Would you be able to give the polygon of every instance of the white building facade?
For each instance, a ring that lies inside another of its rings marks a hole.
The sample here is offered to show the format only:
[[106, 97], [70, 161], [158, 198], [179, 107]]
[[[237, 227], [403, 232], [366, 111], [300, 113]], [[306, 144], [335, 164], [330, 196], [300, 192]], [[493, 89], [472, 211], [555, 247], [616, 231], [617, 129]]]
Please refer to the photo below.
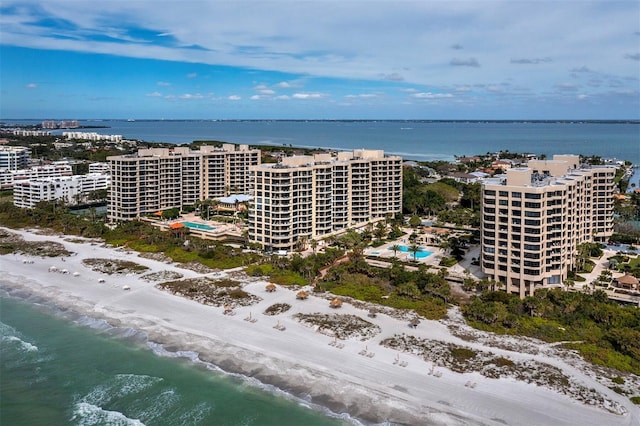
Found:
[[30, 160], [30, 151], [27, 147], [9, 146], [0, 146], [0, 169], [17, 170], [26, 168]]
[[37, 166], [25, 169], [15, 170], [10, 170], [6, 169], [0, 170], [0, 188], [5, 189], [9, 189], [13, 187], [15, 181], [27, 180], [41, 178], [52, 177], [71, 176], [73, 173], [71, 164], [52, 164], [51, 165]]
[[52, 201], [59, 200], [63, 202], [67, 205], [76, 205], [86, 202], [88, 197], [92, 191], [109, 189], [110, 183], [110, 176], [103, 174], [89, 174], [85, 175], [79, 175], [59, 177], [41, 178], [17, 181], [15, 182], [13, 191], [14, 205], [18, 207], [27, 208], [33, 208], [39, 201]]

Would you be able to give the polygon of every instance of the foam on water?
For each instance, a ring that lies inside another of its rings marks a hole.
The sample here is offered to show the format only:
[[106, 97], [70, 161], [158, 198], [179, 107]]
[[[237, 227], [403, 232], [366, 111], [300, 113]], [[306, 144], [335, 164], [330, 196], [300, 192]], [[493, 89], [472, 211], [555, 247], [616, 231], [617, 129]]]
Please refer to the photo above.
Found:
[[91, 392], [81, 399], [82, 402], [94, 404], [104, 405], [115, 399], [142, 392], [164, 379], [160, 378], [142, 375], [128, 374], [119, 374], [114, 376], [111, 380], [94, 388]]
[[[102, 380], [99, 384], [75, 396], [71, 402], [74, 423], [82, 425], [107, 424], [143, 424], [142, 422], [163, 422], [163, 424], [196, 424], [214, 415], [216, 407], [212, 400], [196, 402], [184, 400], [175, 388], [161, 386], [162, 378], [137, 374], [119, 374]], [[240, 384], [254, 390], [263, 391], [319, 413], [331, 418], [340, 419], [346, 423], [357, 425], [361, 423], [345, 414], [335, 413], [324, 407], [310, 402], [309, 398], [300, 398], [271, 385], [265, 384], [252, 377], [226, 372], [213, 364], [202, 361], [196, 351], [170, 351], [160, 344], [148, 341], [146, 333], [135, 329], [111, 326], [107, 321], [90, 317], [65, 309], [60, 308], [46, 299], [23, 292], [14, 291], [0, 281], [0, 292], [12, 298], [25, 300], [47, 314], [66, 319], [77, 325], [99, 331], [120, 339], [135, 340], [139, 343], [144, 343], [155, 354], [163, 357], [187, 359], [191, 363], [234, 379]], [[254, 425], [256, 419], [242, 417], [242, 421]], [[16, 333], [3, 333], [14, 337]]]
[[39, 347], [26, 341], [21, 338], [19, 333], [12, 327], [0, 321], [0, 336], [2, 342], [13, 343], [18, 343], [14, 345], [25, 351], [30, 352], [37, 352]]
[[[218, 372], [236, 379], [241, 383], [253, 388], [258, 389], [287, 400], [294, 402], [303, 407], [320, 412], [328, 417], [339, 419], [355, 426], [360, 426], [364, 425], [360, 421], [346, 413], [335, 413], [326, 407], [312, 403], [310, 395], [304, 395], [299, 397], [291, 394], [275, 386], [261, 382], [256, 378], [237, 373], [230, 372], [223, 370], [215, 364], [210, 363], [200, 360], [198, 352], [188, 351], [169, 351], [163, 345], [150, 341], [146, 344], [156, 355], [174, 358], [186, 358], [195, 364], [203, 366], [209, 370]], [[248, 418], [248, 424], [253, 424]]]
[[121, 412], [104, 410], [99, 406], [84, 402], [78, 402], [74, 407], [73, 416], [71, 420], [76, 422], [78, 426], [108, 425], [111, 426], [144, 426], [144, 423], [136, 419], [131, 419], [127, 417]]

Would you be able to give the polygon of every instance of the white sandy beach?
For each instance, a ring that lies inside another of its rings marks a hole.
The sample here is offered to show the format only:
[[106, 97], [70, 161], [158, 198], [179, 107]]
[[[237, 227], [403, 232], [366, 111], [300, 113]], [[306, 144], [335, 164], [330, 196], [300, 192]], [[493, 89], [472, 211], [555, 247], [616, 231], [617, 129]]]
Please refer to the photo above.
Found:
[[[107, 275], [92, 271], [81, 263], [85, 258], [104, 258], [129, 260], [150, 267], [150, 272], [178, 271], [186, 278], [200, 277], [199, 273], [116, 249], [21, 231], [24, 240], [46, 240], [59, 242], [78, 255], [55, 259], [9, 254], [0, 257], [1, 278], [11, 286], [45, 298], [59, 306], [118, 325], [146, 331], [150, 340], [171, 348], [198, 352], [201, 359], [219, 366], [225, 370], [250, 376], [340, 413], [347, 413], [365, 423], [389, 423], [424, 425], [640, 425], [640, 409], [596, 379], [576, 357], [559, 358], [556, 346], [527, 339], [494, 336], [478, 332], [478, 339], [465, 341], [452, 334], [447, 324], [460, 324], [454, 310], [449, 321], [424, 321], [415, 329], [408, 328], [408, 322], [383, 314], [368, 319], [367, 311], [346, 303], [338, 310], [331, 309], [327, 299], [312, 294], [307, 301], [296, 300], [296, 291], [279, 287], [273, 294], [265, 291], [266, 282], [248, 279], [244, 290], [264, 299], [256, 305], [236, 308], [233, 316], [224, 315], [222, 308], [203, 305], [155, 288], [156, 282], [148, 282], [135, 275]], [[535, 361], [557, 367], [578, 384], [599, 394], [606, 402], [593, 405], [586, 404], [549, 388], [510, 379], [491, 379], [476, 373], [456, 373], [412, 355], [378, 345], [381, 340], [402, 333], [426, 339], [442, 341], [492, 353], [516, 361]], [[343, 348], [330, 345], [333, 339], [298, 322], [292, 315], [300, 312], [353, 314], [378, 325], [382, 331], [366, 342], [353, 338], [342, 341]], [[275, 303], [289, 303], [293, 308], [277, 316], [263, 315], [264, 310]], [[529, 349], [525, 351], [501, 349], [486, 343], [495, 339]], [[51, 266], [68, 270], [69, 274], [49, 272]], [[272, 328], [278, 323], [287, 328], [283, 331]], [[371, 357], [358, 354], [366, 347]], [[249, 314], [256, 322], [244, 321]], [[394, 363], [397, 358], [407, 364]]]

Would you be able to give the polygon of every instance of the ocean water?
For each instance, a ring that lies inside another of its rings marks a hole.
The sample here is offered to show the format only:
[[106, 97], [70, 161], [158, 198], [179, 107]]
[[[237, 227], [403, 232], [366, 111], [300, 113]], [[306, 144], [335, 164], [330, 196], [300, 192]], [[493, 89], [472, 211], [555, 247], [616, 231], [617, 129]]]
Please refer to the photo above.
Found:
[[[410, 159], [422, 161], [453, 160], [455, 156], [480, 154], [502, 150], [514, 152], [530, 152], [547, 155], [564, 154], [596, 155], [607, 158], [617, 158], [640, 164], [640, 121], [623, 122], [589, 121], [526, 122], [522, 121], [474, 121], [470, 122], [450, 121], [340, 121], [222, 120], [146, 120], [138, 121], [116, 120], [86, 120], [79, 123], [83, 126], [103, 126], [108, 127], [88, 130], [103, 134], [119, 134], [126, 138], [158, 142], [189, 143], [195, 140], [211, 140], [258, 145], [289, 145], [301, 147], [349, 150], [365, 148], [378, 149]], [[9, 123], [36, 124], [42, 120], [4, 120]]]
[[312, 426], [350, 424], [354, 422], [331, 416], [319, 408], [311, 409], [295, 398], [264, 389], [236, 376], [223, 373], [210, 366], [193, 362], [194, 354], [174, 354], [172, 358], [161, 348], [146, 341], [145, 336], [132, 330], [112, 328], [103, 322], [60, 311], [32, 299], [22, 300], [0, 290], [0, 425], [24, 426], [51, 425], [305, 425]]

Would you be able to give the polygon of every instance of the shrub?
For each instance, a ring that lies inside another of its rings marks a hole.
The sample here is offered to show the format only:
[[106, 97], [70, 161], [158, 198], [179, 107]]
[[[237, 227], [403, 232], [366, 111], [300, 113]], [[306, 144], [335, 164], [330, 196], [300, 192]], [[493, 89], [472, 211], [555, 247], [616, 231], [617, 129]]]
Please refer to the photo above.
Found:
[[442, 257], [442, 259], [440, 261], [439, 266], [448, 267], [450, 267], [456, 264], [457, 262], [457, 260], [455, 258], [451, 257]]
[[465, 361], [474, 358], [477, 354], [476, 352], [470, 349], [462, 347], [455, 347], [449, 349], [452, 356], [455, 360], [460, 361]]
[[291, 305], [284, 303], [278, 303], [273, 305], [272, 305], [265, 309], [264, 314], [267, 315], [272, 315], [270, 316], [277, 315], [283, 313], [287, 311], [291, 308]]

